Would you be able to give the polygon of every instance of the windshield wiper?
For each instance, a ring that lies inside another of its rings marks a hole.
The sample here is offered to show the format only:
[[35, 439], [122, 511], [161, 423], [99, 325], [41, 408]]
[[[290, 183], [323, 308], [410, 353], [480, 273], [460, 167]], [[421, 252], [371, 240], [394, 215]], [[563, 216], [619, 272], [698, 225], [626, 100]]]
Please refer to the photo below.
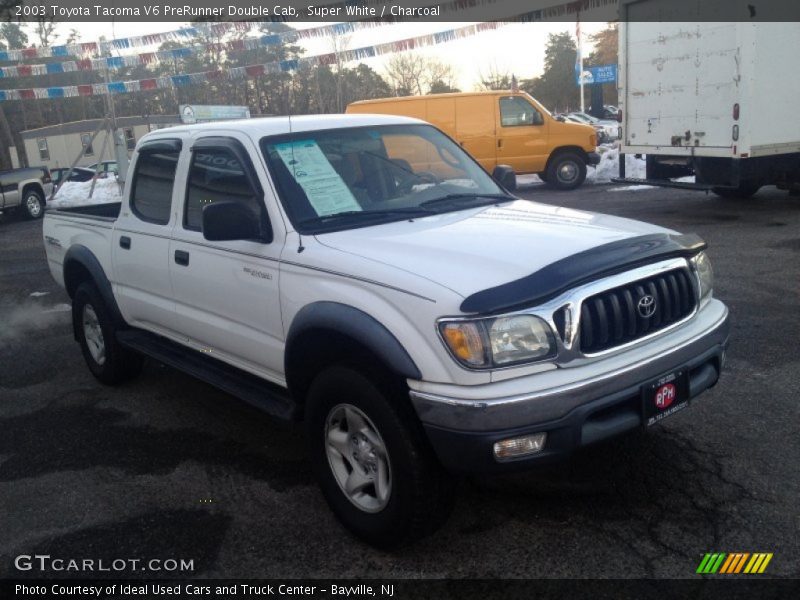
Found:
[[344, 220], [352, 218], [358, 219], [362, 219], [366, 217], [376, 217], [400, 215], [405, 217], [424, 216], [435, 214], [435, 211], [421, 207], [405, 207], [403, 208], [359, 211], [353, 210], [326, 215], [321, 215], [302, 219], [297, 222], [298, 225], [316, 224], [320, 224], [340, 219]]
[[420, 207], [429, 208], [441, 204], [445, 204], [453, 201], [466, 199], [482, 201], [487, 200], [491, 201], [486, 204], [494, 204], [497, 200], [508, 201], [514, 200], [514, 197], [504, 194], [491, 194], [469, 193], [451, 193], [443, 196], [425, 201], [420, 203]]

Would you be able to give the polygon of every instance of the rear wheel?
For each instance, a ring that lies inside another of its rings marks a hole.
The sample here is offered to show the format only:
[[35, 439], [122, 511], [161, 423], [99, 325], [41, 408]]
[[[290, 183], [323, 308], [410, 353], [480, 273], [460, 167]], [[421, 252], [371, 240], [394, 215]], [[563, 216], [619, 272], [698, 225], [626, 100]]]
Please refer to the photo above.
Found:
[[551, 185], [560, 190], [571, 190], [577, 188], [584, 182], [587, 170], [586, 163], [582, 157], [574, 152], [563, 152], [552, 158], [546, 170], [546, 181]]
[[741, 199], [745, 199], [750, 197], [757, 193], [762, 186], [759, 183], [750, 181], [743, 181], [736, 187], [727, 188], [725, 187], [718, 187], [712, 188], [712, 192], [717, 195], [724, 198]]
[[39, 219], [43, 214], [44, 210], [44, 202], [43, 198], [39, 192], [35, 190], [26, 190], [23, 195], [23, 201], [22, 206], [27, 218], [32, 219]]
[[110, 313], [97, 289], [93, 284], [87, 282], [79, 285], [73, 299], [72, 317], [80, 346], [88, 367], [95, 377], [102, 382], [111, 385], [119, 384], [137, 375], [141, 370], [143, 362], [142, 356], [121, 346], [116, 339], [116, 328]]
[[399, 546], [420, 538], [436, 530], [449, 515], [453, 497], [449, 477], [435, 459], [418, 421], [406, 399], [387, 383], [374, 381], [350, 366], [331, 366], [316, 377], [309, 390], [307, 412], [308, 435], [313, 466], [323, 494], [337, 518], [354, 534], [374, 546], [385, 548]]

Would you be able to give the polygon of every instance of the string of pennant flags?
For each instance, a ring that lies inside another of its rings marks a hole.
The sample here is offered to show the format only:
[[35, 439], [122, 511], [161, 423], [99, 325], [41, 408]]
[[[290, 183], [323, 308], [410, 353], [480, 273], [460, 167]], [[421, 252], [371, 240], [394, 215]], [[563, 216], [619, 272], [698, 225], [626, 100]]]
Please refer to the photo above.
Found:
[[[490, 21], [416, 37], [343, 51], [272, 62], [193, 73], [125, 81], [64, 86], [0, 90], [0, 101], [65, 98], [127, 93], [184, 87], [190, 85], [223, 80], [238, 80], [297, 70], [305, 66], [330, 65], [340, 62], [349, 62], [446, 43], [514, 23], [531, 22], [563, 17], [567, 14], [611, 4], [616, 4], [617, 0], [580, 0], [525, 13], [499, 21]], [[142, 59], [142, 55], [111, 57], [38, 65], [19, 65], [15, 67], [2, 67], [0, 81], [5, 77], [21, 76], [144, 65], [169, 58], [181, 58], [189, 55], [194, 48], [180, 48], [167, 51], [150, 53], [151, 58]], [[301, 33], [310, 30], [293, 30], [288, 32], [224, 43], [227, 50], [245, 50], [282, 43], [289, 36], [300, 35], [296, 39], [302, 39]], [[349, 27], [368, 22], [335, 23], [335, 26]], [[251, 25], [248, 23], [216, 23], [222, 26]], [[455, 2], [478, 2], [482, 0], [455, 0]], [[112, 60], [111, 66], [97, 62]], [[5, 69], [16, 69], [7, 75]], [[329, 25], [315, 30], [333, 27]], [[486, 0], [492, 2], [501, 0]]]
[[293, 59], [187, 74], [182, 74], [137, 80], [54, 87], [0, 90], [0, 101], [43, 99], [120, 94], [163, 89], [179, 88], [195, 84], [225, 80], [240, 80], [296, 70], [305, 66], [330, 65], [340, 62], [352, 62], [390, 53], [401, 52], [441, 44], [476, 35], [481, 32], [497, 29], [507, 24], [507, 22], [486, 22], [411, 38], [348, 50], [337, 53], [329, 53]]
[[[218, 38], [230, 33], [246, 34], [262, 25], [265, 21], [224, 21], [213, 23], [197, 23], [191, 26], [165, 32], [107, 40], [20, 49], [0, 50], [0, 61], [17, 61], [27, 59], [59, 57], [78, 57], [95, 56], [113, 51], [151, 46], [173, 41], [186, 41], [201, 35]], [[362, 29], [389, 25], [400, 22], [389, 17], [384, 17], [336, 23], [279, 33], [269, 37], [277, 37], [279, 44], [281, 40], [290, 41], [335, 35], [344, 35]], [[498, 3], [504, 0], [451, 0], [437, 4], [441, 12], [458, 11]], [[352, 0], [342, 0], [320, 5], [320, 7], [340, 8], [344, 11], [347, 7], [356, 3]], [[381, 4], [384, 0], [358, 0], [357, 5]], [[285, 18], [275, 17], [271, 21], [285, 21]], [[149, 64], [140, 62], [134, 64]]]

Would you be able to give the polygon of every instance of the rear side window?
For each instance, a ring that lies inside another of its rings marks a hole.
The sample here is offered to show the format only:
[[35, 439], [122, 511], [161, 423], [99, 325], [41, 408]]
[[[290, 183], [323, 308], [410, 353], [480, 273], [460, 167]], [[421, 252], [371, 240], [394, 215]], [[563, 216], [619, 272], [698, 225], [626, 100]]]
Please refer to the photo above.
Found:
[[218, 201], [237, 202], [247, 207], [253, 214], [255, 218], [260, 218], [262, 210], [259, 194], [254, 190], [239, 161], [229, 149], [221, 147], [217, 148], [204, 148], [193, 153], [188, 180], [184, 220], [184, 227], [190, 230], [201, 231], [202, 211], [204, 207]]
[[140, 153], [137, 159], [132, 184], [131, 199], [130, 203], [132, 211], [142, 220], [162, 225], [169, 223], [173, 188], [179, 155], [179, 151], [166, 152], [146, 152]]

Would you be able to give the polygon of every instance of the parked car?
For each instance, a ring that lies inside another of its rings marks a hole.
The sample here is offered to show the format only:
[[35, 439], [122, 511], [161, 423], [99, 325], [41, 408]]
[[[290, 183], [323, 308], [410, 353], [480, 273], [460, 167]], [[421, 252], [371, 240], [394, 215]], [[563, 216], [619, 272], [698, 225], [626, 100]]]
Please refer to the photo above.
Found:
[[569, 115], [570, 116], [589, 125], [602, 127], [610, 139], [614, 140], [619, 139], [620, 127], [619, 121], [611, 120], [602, 120], [580, 111], [570, 112]]
[[[79, 167], [74, 167], [71, 172], [68, 180], [71, 182], [83, 182], [90, 181], [95, 175], [95, 171], [87, 168]], [[51, 174], [54, 186], [57, 188], [61, 185], [63, 179], [70, 170], [67, 166], [66, 168], [55, 168], [51, 170]]]
[[[603, 144], [608, 143], [611, 139], [606, 131], [605, 127], [599, 124], [590, 123], [595, 129], [597, 137], [598, 144]], [[584, 120], [572, 115], [566, 115], [559, 118], [563, 120], [576, 123], [584, 124], [588, 124]]]
[[112, 175], [116, 177], [118, 173], [118, 163], [114, 159], [100, 162], [98, 170], [98, 163], [94, 163], [87, 168], [98, 173], [98, 178], [106, 178]]
[[32, 167], [0, 171], [0, 212], [8, 212], [21, 209], [26, 217], [33, 219], [40, 218], [43, 213], [47, 197], [52, 191], [52, 181], [50, 172], [47, 167]]
[[513, 171], [498, 165], [493, 179], [459, 144], [423, 120], [383, 115], [313, 115], [175, 127], [150, 133], [139, 140], [121, 203], [47, 211], [43, 233], [49, 269], [71, 298], [74, 333], [89, 369], [102, 382], [115, 385], [139, 374], [144, 354], [207, 381], [285, 420], [305, 419], [310, 459], [323, 493], [334, 513], [354, 534], [380, 547], [394, 546], [431, 533], [445, 520], [452, 502], [452, 472], [508, 472], [563, 458], [578, 449], [629, 430], [658, 424], [718, 381], [728, 338], [728, 309], [713, 296], [711, 268], [702, 239], [645, 223], [520, 200], [499, 185]]
[[540, 104], [526, 93], [506, 91], [434, 94], [424, 96], [396, 97], [355, 102], [348, 105], [346, 112], [352, 114], [376, 113], [406, 116], [422, 119], [436, 126], [455, 140], [466, 150], [490, 173], [499, 164], [508, 165], [518, 174], [534, 173], [557, 189], [570, 190], [580, 186], [585, 179], [588, 166], [599, 164], [600, 158], [596, 151], [597, 141], [594, 130], [582, 127], [577, 124], [558, 121]]
[[615, 121], [619, 121], [619, 108], [615, 106], [611, 105], [604, 105], [603, 110], [603, 119]]

